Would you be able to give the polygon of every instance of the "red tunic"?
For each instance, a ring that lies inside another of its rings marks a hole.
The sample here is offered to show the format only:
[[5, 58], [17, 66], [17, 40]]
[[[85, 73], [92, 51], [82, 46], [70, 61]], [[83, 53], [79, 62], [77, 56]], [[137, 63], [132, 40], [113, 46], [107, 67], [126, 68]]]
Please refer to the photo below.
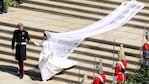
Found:
[[[115, 67], [115, 71], [114, 76], [117, 76], [117, 80], [115, 81], [119, 82], [123, 82], [126, 81], [126, 74], [121, 72], [123, 71], [122, 70], [123, 68], [121, 64], [120, 63], [116, 63]], [[127, 63], [126, 60], [122, 60], [122, 62], [121, 62], [123, 65], [125, 69], [127, 67]]]
[[143, 64], [148, 65], [149, 65], [149, 43], [145, 43], [143, 46], [143, 55], [142, 60]]
[[145, 43], [143, 46], [143, 57], [149, 59], [149, 43]]
[[[102, 81], [101, 80], [97, 75], [94, 79], [93, 84], [102, 84]], [[102, 78], [104, 82], [103, 84], [106, 84], [106, 75], [104, 74], [100, 74], [100, 75]]]
[[147, 43], [146, 42], [143, 46], [143, 52], [148, 51], [149, 51], [149, 44]]
[[127, 61], [126, 60], [122, 60], [122, 62], [125, 68], [127, 68]]

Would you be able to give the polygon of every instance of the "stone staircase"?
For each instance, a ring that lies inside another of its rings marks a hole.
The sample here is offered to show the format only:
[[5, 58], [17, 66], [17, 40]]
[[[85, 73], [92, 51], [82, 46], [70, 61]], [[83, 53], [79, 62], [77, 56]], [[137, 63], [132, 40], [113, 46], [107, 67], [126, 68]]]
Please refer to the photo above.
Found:
[[[38, 0], [26, 0], [26, 2], [22, 7], [22, 8], [32, 10], [40, 11], [50, 13], [67, 15], [68, 16], [82, 18], [82, 19], [97, 20], [101, 19], [102, 17], [106, 15], [115, 8], [119, 6], [122, 1], [126, 1], [125, 0], [115, 1], [117, 0], [112, 1], [106, 0], [107, 1], [101, 0], [102, 1], [96, 0], [92, 0], [94, 1], [89, 0], [85, 0], [81, 1], [77, 0], [46, 0], [42, 1]], [[143, 10], [129, 22], [128, 22], [127, 26], [134, 27], [134, 26], [136, 27], [143, 28], [144, 26], [144, 22], [148, 22], [148, 18], [147, 17], [149, 16], [148, 13], [148, 6], [146, 5], [147, 7], [143, 8], [145, 9]], [[143, 0], [147, 2], [149, 1], [145, 0]]]
[[[124, 45], [124, 49], [126, 52], [126, 58], [128, 62], [128, 66], [127, 70], [128, 72], [132, 72], [138, 69], [139, 67], [140, 61], [138, 56], [139, 56], [140, 45], [136, 44], [132, 44], [136, 42], [133, 42], [127, 43], [127, 41], [125, 42], [120, 41], [115, 43], [115, 50], [113, 50], [113, 41], [109, 40], [105, 40], [104, 38], [100, 39], [97, 37], [92, 37], [88, 38], [71, 54], [70, 59], [74, 60], [79, 61], [79, 64], [72, 68], [64, 71], [64, 74], [60, 74], [55, 76], [52, 81], [57, 81], [56, 84], [70, 84], [74, 83], [75, 84], [79, 84], [80, 81], [83, 76], [83, 74], [87, 73], [89, 77], [90, 82], [92, 82], [93, 77], [95, 70], [95, 64], [100, 60], [98, 59], [102, 59], [104, 68], [104, 71], [107, 76], [107, 84], [111, 84], [112, 80], [112, 76], [113, 72], [112, 71], [113, 59], [117, 60], [117, 53], [119, 49], [119, 46], [122, 42]], [[22, 5], [17, 9], [31, 11], [42, 12], [46, 14], [50, 14], [68, 17], [74, 18], [83, 19], [90, 21], [95, 21], [102, 18], [115, 8], [118, 7], [121, 2], [126, 1], [124, 0], [26, 0], [23, 5]], [[16, 67], [17, 62], [14, 59], [14, 54], [12, 54], [11, 47], [10, 49], [11, 43], [12, 33], [16, 28], [16, 22], [10, 21], [2, 21], [0, 20], [0, 63], [1, 65], [6, 64], [11, 65]], [[40, 79], [39, 71], [37, 70], [36, 66], [38, 62], [38, 58], [40, 51], [40, 47], [37, 47], [29, 44], [27, 47], [28, 59], [25, 64], [26, 74], [31, 74]], [[145, 23], [149, 22], [148, 16], [149, 10], [148, 12], [149, 6], [146, 4], [149, 4], [148, 0], [141, 1], [144, 2], [147, 6], [137, 15], [130, 21], [124, 26], [127, 28], [133, 28], [133, 30], [139, 30], [143, 31], [144, 26], [144, 22]], [[56, 29], [47, 29], [39, 27], [35, 27], [32, 25], [28, 25], [24, 27], [27, 29], [31, 36], [32, 40], [37, 41], [39, 42], [42, 38], [42, 32], [46, 30], [54, 32], [63, 32], [63, 30], [56, 31], [58, 30]], [[141, 32], [138, 32], [141, 38]], [[113, 58], [113, 53], [115, 53], [115, 57]]]

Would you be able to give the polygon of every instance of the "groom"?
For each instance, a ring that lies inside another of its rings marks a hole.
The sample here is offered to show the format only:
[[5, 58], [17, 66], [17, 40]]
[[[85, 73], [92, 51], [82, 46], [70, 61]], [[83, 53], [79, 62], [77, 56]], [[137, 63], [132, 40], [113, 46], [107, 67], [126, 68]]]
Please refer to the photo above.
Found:
[[24, 72], [24, 60], [26, 60], [26, 46], [27, 42], [31, 41], [30, 40], [30, 37], [27, 31], [25, 30], [24, 29], [23, 25], [24, 24], [20, 23], [17, 25], [18, 29], [13, 32], [12, 45], [12, 51], [14, 51], [15, 45], [15, 41], [16, 43], [16, 48], [15, 59], [18, 60], [19, 68], [19, 74], [18, 74], [21, 80], [23, 78]]

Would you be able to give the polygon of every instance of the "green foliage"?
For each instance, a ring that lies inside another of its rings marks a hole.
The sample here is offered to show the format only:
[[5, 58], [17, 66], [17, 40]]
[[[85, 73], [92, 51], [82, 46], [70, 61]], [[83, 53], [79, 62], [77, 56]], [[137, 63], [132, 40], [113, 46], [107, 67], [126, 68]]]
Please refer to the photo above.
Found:
[[17, 4], [15, 0], [4, 0], [4, 4], [7, 10], [9, 7], [14, 7], [15, 6], [16, 8]]
[[144, 80], [145, 81], [149, 81], [149, 77], [147, 71], [146, 73], [145, 69], [143, 69], [141, 70], [136, 71], [133, 73], [129, 73], [127, 77], [127, 80], [125, 84], [142, 84]]

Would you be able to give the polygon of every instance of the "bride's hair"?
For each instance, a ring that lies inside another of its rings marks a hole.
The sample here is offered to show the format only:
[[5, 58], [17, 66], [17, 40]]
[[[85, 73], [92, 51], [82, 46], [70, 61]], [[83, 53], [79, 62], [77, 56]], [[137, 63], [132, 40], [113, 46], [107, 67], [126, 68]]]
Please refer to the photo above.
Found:
[[49, 39], [48, 38], [46, 33], [43, 33], [43, 37], [44, 35], [43, 39], [45, 40]]
[[44, 33], [43, 34], [44, 36], [48, 36]]

